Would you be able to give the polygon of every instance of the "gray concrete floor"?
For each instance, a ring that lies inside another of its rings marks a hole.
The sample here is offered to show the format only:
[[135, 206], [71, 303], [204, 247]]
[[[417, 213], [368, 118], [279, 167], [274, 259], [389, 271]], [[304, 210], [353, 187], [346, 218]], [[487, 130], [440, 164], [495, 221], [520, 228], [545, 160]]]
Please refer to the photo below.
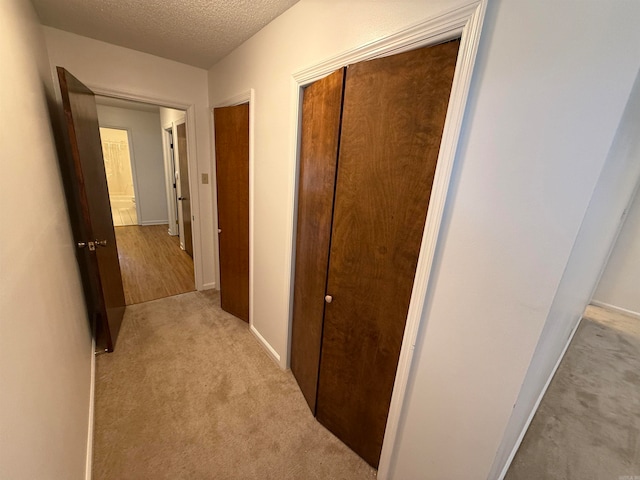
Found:
[[546, 393], [506, 476], [505, 480], [640, 480], [640, 319], [591, 306], [586, 311], [580, 326]]

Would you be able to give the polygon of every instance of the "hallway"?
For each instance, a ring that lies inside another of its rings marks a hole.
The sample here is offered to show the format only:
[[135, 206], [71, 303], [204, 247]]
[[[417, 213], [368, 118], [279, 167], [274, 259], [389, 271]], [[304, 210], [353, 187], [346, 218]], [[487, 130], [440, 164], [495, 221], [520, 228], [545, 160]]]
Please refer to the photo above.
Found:
[[193, 259], [179, 247], [179, 237], [167, 235], [167, 225], [152, 225], [150, 226], [125, 226], [115, 227], [119, 261], [122, 274], [126, 305], [131, 305], [157, 299], [189, 292], [195, 290]]
[[244, 322], [220, 310], [217, 291], [195, 292], [128, 307], [116, 352], [96, 357], [96, 392], [93, 467], [93, 480], [112, 479], [312, 479], [374, 479], [375, 471], [318, 423], [311, 414], [290, 372], [280, 370], [262, 349]]

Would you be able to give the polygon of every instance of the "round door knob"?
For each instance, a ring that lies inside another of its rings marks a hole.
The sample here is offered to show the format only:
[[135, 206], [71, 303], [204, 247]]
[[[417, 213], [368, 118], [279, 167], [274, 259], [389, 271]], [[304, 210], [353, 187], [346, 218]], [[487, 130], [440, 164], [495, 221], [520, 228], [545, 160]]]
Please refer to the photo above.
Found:
[[330, 303], [334, 300], [333, 299], [331, 295], [326, 295], [325, 297], [325, 301], [326, 303]]
[[218, 229], [218, 230], [219, 235], [222, 231], [221, 229]]

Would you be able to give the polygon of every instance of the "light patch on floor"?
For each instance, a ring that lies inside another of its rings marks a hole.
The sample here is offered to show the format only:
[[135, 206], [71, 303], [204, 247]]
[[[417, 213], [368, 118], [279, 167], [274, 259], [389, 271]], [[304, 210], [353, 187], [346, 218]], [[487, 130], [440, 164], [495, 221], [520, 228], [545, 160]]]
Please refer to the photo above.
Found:
[[112, 215], [114, 226], [129, 226], [138, 224], [137, 217], [137, 213], [135, 205], [131, 200], [131, 205], [123, 207], [115, 207], [112, 204]]

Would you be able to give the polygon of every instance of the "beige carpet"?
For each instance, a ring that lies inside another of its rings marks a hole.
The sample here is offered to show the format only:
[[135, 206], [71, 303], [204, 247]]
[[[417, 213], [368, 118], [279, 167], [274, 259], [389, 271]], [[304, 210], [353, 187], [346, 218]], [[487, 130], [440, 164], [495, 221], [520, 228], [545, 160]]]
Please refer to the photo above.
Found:
[[506, 480], [631, 480], [640, 479], [640, 319], [590, 306], [586, 311], [581, 323], [538, 409], [506, 476]]
[[96, 392], [93, 479], [133, 479], [373, 479], [376, 472], [323, 427], [313, 418], [290, 372], [281, 371], [265, 352], [248, 330], [247, 324], [219, 309], [219, 298], [215, 292], [194, 292], [128, 307], [115, 352], [98, 356], [96, 363]]

